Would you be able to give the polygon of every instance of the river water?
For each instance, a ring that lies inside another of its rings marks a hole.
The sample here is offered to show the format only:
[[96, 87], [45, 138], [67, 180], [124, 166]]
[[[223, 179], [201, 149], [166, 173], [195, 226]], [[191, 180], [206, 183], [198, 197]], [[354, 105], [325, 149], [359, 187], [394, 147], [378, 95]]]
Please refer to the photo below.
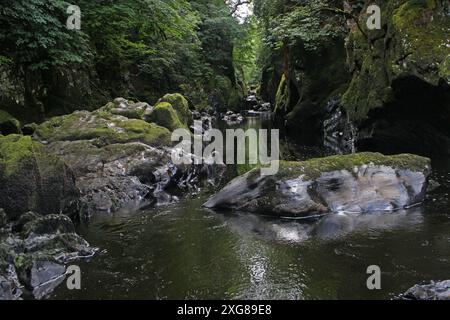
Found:
[[[378, 214], [360, 216], [334, 215], [319, 221], [306, 222], [274, 219], [241, 213], [219, 213], [201, 208], [209, 195], [183, 200], [177, 204], [138, 212], [117, 214], [112, 217], [97, 216], [87, 224], [78, 226], [78, 232], [94, 246], [99, 247], [101, 251], [92, 261], [79, 263], [82, 273], [82, 290], [69, 292], [63, 284], [49, 297], [55, 299], [389, 299], [424, 281], [450, 279], [450, 159], [433, 159], [434, 178], [441, 186], [431, 193], [427, 202], [421, 207], [390, 214]], [[368, 291], [366, 269], [371, 265], [378, 265], [382, 272], [382, 290]], [[284, 155], [299, 158], [307, 158], [320, 155], [320, 151], [308, 148], [284, 145]], [[265, 120], [251, 117], [247, 126], [256, 127], [265, 126]]]

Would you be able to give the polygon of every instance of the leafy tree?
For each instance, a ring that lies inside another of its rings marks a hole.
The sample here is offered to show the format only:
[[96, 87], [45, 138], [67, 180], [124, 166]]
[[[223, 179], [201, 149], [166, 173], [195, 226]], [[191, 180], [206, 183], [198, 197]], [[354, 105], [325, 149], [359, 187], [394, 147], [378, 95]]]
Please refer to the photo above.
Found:
[[61, 67], [73, 63], [89, 63], [91, 56], [91, 52], [88, 45], [88, 38], [84, 32], [75, 32], [67, 30], [65, 23], [67, 17], [66, 13], [69, 3], [61, 0], [1, 0], [0, 5], [0, 43], [2, 49], [2, 55], [13, 61], [25, 69], [42, 70], [57, 66]]

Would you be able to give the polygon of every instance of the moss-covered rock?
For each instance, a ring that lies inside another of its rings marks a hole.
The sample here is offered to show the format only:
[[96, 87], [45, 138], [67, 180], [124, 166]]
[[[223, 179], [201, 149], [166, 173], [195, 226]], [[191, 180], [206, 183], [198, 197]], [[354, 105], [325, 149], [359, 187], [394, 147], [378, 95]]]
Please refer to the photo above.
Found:
[[[401, 76], [403, 72], [409, 74], [413, 73], [422, 78], [431, 84], [437, 85], [440, 79], [446, 79], [450, 85], [450, 69], [448, 68], [450, 61], [450, 25], [449, 12], [450, 4], [444, 1], [432, 0], [420, 1], [414, 0], [402, 1], [400, 5], [393, 8], [391, 24], [394, 32], [402, 37], [401, 42], [397, 43], [398, 57], [390, 56], [391, 70], [394, 76]], [[395, 60], [399, 57], [405, 57], [402, 61]]]
[[152, 123], [148, 123], [143, 120], [131, 119], [121, 116], [113, 115], [104, 109], [100, 109], [94, 112], [82, 111], [78, 111], [68, 115], [53, 118], [37, 127], [35, 135], [39, 140], [49, 142], [87, 140], [97, 139], [99, 143], [104, 145], [116, 143], [139, 142], [154, 146], [167, 146], [171, 144], [170, 133], [167, 129]]
[[246, 174], [235, 179], [204, 205], [209, 208], [227, 209], [282, 216], [309, 217], [323, 214], [340, 212], [365, 213], [380, 211], [393, 211], [403, 209], [421, 202], [425, 199], [425, 194], [431, 169], [430, 159], [412, 155], [385, 156], [375, 153], [362, 153], [353, 155], [321, 158], [300, 162], [280, 162], [280, 168], [278, 173], [272, 176], [262, 176], [259, 168], [255, 169]]
[[6, 111], [0, 110], [0, 134], [6, 135], [11, 134], [17, 134], [21, 133], [21, 128], [20, 130], [21, 125], [19, 121], [8, 113]]
[[[450, 56], [449, 52], [450, 44], [450, 20], [448, 16], [449, 5], [446, 1], [426, 0], [404, 0], [398, 1], [391, 0], [387, 1], [376, 1], [382, 10], [382, 30], [368, 30], [365, 23], [367, 18], [365, 7], [360, 17], [360, 25], [363, 30], [353, 28], [348, 41], [348, 60], [353, 71], [353, 78], [349, 87], [342, 100], [351, 120], [362, 121], [368, 118], [370, 110], [385, 107], [395, 99], [394, 84], [402, 79], [415, 78], [431, 86], [438, 86], [441, 81], [445, 81], [450, 85]], [[373, 3], [368, 1], [366, 6]]]
[[154, 108], [149, 120], [155, 123], [172, 131], [181, 128], [188, 128], [187, 123], [182, 121], [179, 116], [179, 114], [172, 105], [168, 102], [159, 102]]
[[190, 109], [189, 104], [186, 98], [182, 95], [178, 93], [168, 94], [161, 98], [158, 102], [158, 104], [163, 103], [169, 103], [177, 113], [178, 117], [182, 124], [188, 127], [192, 125], [193, 121], [192, 117], [192, 113]]
[[56, 156], [45, 153], [44, 147], [41, 143], [34, 141], [29, 136], [25, 137], [20, 135], [9, 135], [0, 138], [0, 184], [2, 188], [0, 195], [0, 205], [11, 219], [17, 218], [22, 214], [31, 210], [46, 214], [63, 212], [70, 214], [76, 211], [78, 191], [75, 185], [74, 177], [71, 170]]

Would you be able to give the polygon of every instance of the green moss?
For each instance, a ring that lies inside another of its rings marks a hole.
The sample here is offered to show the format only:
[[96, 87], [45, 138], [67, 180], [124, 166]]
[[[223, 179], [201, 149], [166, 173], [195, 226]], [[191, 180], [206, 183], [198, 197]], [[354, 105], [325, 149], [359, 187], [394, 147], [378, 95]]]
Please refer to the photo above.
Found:
[[23, 169], [37, 164], [41, 176], [50, 175], [59, 170], [65, 170], [63, 161], [62, 163], [57, 156], [51, 155], [44, 152], [44, 146], [40, 143], [33, 140], [30, 136], [14, 135], [9, 135], [4, 137], [0, 137], [0, 164], [4, 169], [3, 173], [6, 177], [10, 177], [16, 174], [20, 175]]
[[[449, 49], [450, 43], [450, 20], [447, 15], [448, 5], [434, 0], [405, 0], [395, 1], [391, 0], [381, 2], [383, 29], [378, 31], [365, 30], [366, 35], [356, 28], [351, 32], [347, 46], [349, 55], [350, 66], [354, 71], [353, 78], [347, 91], [343, 96], [342, 102], [352, 121], [363, 121], [372, 109], [383, 107], [393, 100], [392, 84], [397, 79], [405, 77], [417, 77], [432, 85], [437, 85], [442, 78], [450, 82], [450, 73], [449, 69], [450, 61]], [[366, 15], [361, 15], [360, 24], [364, 29]]]
[[9, 136], [0, 137], [0, 162], [1, 166], [5, 168], [4, 171], [5, 175], [9, 176], [19, 171], [21, 167], [24, 163], [34, 159], [35, 152], [40, 152], [43, 146], [38, 143], [33, 141], [31, 137], [18, 135], [7, 135]]
[[179, 128], [186, 128], [187, 130], [187, 125], [181, 121], [177, 113], [170, 103], [166, 102], [160, 102], [155, 106], [150, 118], [151, 121], [172, 131], [173, 131]]
[[122, 143], [134, 141], [138, 141], [152, 146], [169, 145], [171, 144], [171, 133], [165, 128], [152, 123], [148, 123], [142, 120], [125, 120], [127, 121], [117, 122], [118, 125], [126, 131], [117, 135], [118, 139], [113, 139], [115, 140], [110, 143], [115, 142]]
[[20, 253], [14, 257], [14, 264], [17, 269], [21, 270], [26, 268], [32, 264], [31, 258], [27, 255], [23, 253]]
[[369, 110], [381, 107], [392, 98], [392, 94], [391, 90], [385, 69], [384, 61], [380, 59], [376, 59], [369, 55], [364, 59], [360, 74], [352, 79], [348, 89], [342, 98], [342, 102], [346, 109], [351, 119], [355, 121], [364, 120], [367, 116]]
[[338, 170], [345, 170], [352, 172], [355, 167], [372, 164], [375, 165], [382, 165], [400, 169], [407, 169], [421, 171], [431, 169], [431, 163], [430, 159], [410, 154], [404, 154], [392, 156], [386, 156], [379, 153], [358, 153], [351, 155], [340, 155], [322, 158], [318, 158], [300, 162], [296, 162], [280, 161], [280, 168], [279, 175], [283, 176], [287, 175], [289, 176], [293, 174], [300, 175], [304, 175], [306, 179], [314, 179], [320, 177], [323, 172], [330, 172]]
[[114, 143], [141, 142], [154, 146], [165, 145], [170, 145], [170, 132], [165, 128], [137, 119], [129, 119], [124, 117], [112, 115], [102, 108], [92, 113], [86, 111], [73, 113], [65, 116], [53, 118], [39, 126], [36, 130], [36, 136], [43, 140], [51, 142], [58, 141], [68, 141], [91, 140], [96, 139], [105, 145]]
[[186, 98], [182, 95], [178, 93], [173, 93], [175, 94], [168, 94], [166, 95], [158, 101], [158, 104], [163, 103], [169, 103], [173, 108], [176, 112], [180, 121], [187, 126], [193, 125], [192, 124], [192, 114], [189, 107], [189, 104]]
[[392, 24], [396, 31], [403, 35], [404, 41], [402, 45], [405, 52], [409, 54], [406, 60], [411, 64], [426, 67], [424, 70], [430, 67], [435, 68], [437, 72], [430, 70], [423, 74], [426, 80], [436, 84], [439, 77], [448, 79], [450, 73], [448, 67], [450, 39], [448, 35], [450, 31], [450, 20], [446, 14], [445, 9], [438, 5], [436, 0], [407, 0], [393, 12], [392, 19]]

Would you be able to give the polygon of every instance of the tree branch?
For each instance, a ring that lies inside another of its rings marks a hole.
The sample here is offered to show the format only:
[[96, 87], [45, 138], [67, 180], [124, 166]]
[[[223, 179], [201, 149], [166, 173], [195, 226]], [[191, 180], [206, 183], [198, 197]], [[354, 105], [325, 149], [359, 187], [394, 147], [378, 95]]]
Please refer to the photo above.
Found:
[[231, 9], [231, 15], [233, 15], [238, 11], [240, 6], [248, 4], [251, 4], [251, 0], [237, 0], [237, 2], [233, 3], [233, 1], [230, 1]]

